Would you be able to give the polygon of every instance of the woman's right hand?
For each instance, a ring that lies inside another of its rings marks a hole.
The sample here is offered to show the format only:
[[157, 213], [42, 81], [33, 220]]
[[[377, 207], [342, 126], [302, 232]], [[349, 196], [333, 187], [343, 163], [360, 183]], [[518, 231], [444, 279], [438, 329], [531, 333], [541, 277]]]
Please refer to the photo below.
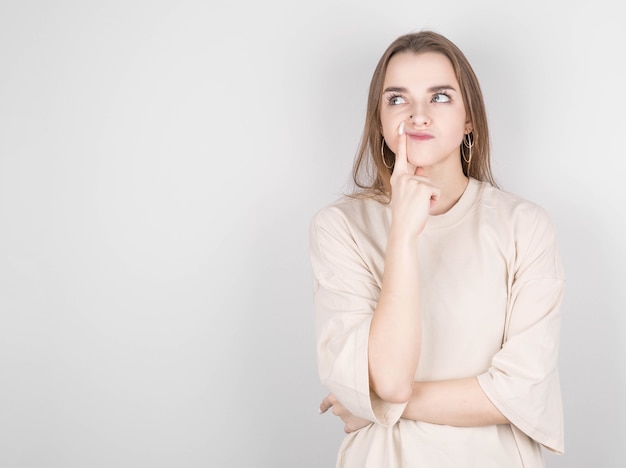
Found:
[[392, 189], [391, 203], [392, 207], [392, 220], [394, 228], [403, 230], [408, 235], [419, 235], [423, 230], [430, 214], [430, 208], [438, 199], [440, 195], [440, 190], [431, 184], [429, 178], [423, 175], [423, 169], [419, 167], [414, 169], [409, 163], [407, 153], [407, 137], [404, 131], [404, 120], [400, 125], [398, 130], [399, 136], [394, 169], [390, 181]]

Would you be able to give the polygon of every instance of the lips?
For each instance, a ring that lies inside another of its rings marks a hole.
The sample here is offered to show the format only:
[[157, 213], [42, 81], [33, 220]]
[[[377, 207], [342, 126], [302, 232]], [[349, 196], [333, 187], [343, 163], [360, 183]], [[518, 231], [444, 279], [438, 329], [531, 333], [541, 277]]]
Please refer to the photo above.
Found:
[[418, 141], [427, 141], [434, 138], [434, 136], [433, 135], [426, 132], [407, 132], [407, 136], [413, 140]]

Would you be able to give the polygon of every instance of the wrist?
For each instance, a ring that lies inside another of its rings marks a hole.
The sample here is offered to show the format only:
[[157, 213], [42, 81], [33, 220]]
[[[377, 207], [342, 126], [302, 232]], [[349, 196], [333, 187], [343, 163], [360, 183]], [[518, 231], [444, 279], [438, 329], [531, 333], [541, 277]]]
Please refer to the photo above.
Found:
[[420, 233], [406, 226], [401, 223], [393, 223], [393, 221], [389, 231], [388, 243], [392, 243], [400, 247], [411, 248], [417, 246], [418, 241]]

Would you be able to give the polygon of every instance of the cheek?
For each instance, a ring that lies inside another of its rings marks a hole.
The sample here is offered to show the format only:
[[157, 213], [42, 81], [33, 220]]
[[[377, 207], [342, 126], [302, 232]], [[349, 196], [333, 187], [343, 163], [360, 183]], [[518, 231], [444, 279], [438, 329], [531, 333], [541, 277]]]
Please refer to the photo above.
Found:
[[382, 134], [385, 141], [387, 147], [389, 147], [395, 154], [397, 149], [398, 139], [397, 131], [390, 125], [389, 125], [385, 127], [384, 126]]
[[449, 119], [445, 130], [446, 140], [450, 142], [451, 144], [457, 142], [460, 144], [461, 141], [465, 132], [466, 124], [464, 119], [460, 118], [455, 118], [453, 119]]
[[398, 115], [394, 116], [387, 115], [385, 116], [381, 116], [382, 134], [388, 147], [392, 149], [395, 153], [398, 137], [398, 128], [402, 120], [402, 117]]

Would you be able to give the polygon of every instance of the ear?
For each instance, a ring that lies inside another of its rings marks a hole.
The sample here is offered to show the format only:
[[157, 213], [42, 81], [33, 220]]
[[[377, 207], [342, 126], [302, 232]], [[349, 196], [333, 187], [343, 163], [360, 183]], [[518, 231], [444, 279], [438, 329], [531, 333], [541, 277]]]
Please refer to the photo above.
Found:
[[468, 121], [468, 122], [465, 123], [465, 134], [468, 134], [472, 132], [473, 131], [473, 127], [472, 123]]

